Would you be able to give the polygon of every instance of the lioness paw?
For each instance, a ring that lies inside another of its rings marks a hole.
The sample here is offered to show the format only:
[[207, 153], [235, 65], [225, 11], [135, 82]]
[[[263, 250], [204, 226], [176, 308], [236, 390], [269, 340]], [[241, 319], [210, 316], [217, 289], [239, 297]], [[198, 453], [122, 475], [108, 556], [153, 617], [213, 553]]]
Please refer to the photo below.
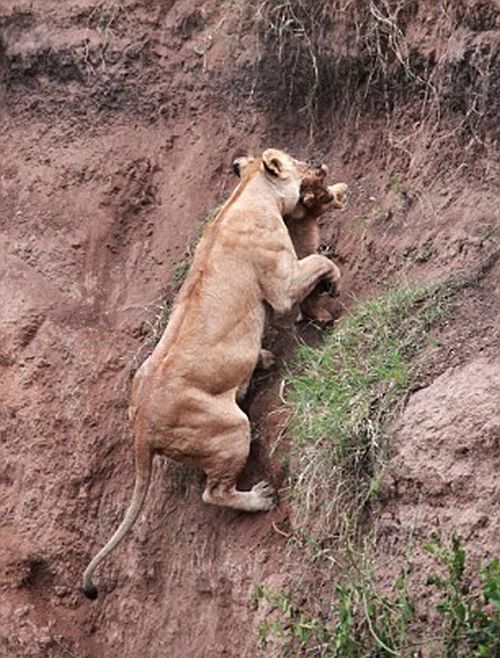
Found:
[[272, 509], [276, 504], [276, 492], [273, 486], [268, 482], [266, 481], [262, 481], [253, 486], [251, 492], [258, 500], [259, 510], [266, 511]]
[[331, 269], [329, 273], [325, 277], [327, 281], [331, 284], [337, 284], [341, 277], [341, 273], [339, 268], [332, 262], [331, 263]]

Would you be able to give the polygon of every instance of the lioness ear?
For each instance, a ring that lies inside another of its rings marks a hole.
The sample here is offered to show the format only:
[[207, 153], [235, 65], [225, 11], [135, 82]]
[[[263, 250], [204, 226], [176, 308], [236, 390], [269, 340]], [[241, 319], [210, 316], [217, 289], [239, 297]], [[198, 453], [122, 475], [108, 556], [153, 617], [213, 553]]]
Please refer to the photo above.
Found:
[[281, 177], [284, 169], [284, 163], [281, 155], [278, 150], [272, 149], [267, 149], [262, 155], [262, 160], [265, 168], [268, 173], [276, 177]]
[[236, 158], [232, 163], [232, 169], [233, 173], [240, 177], [241, 173], [241, 162], [242, 158]]
[[234, 174], [241, 178], [244, 174], [249, 164], [250, 164], [256, 159], [252, 156], [247, 156], [243, 155], [235, 158], [232, 163], [232, 170]]

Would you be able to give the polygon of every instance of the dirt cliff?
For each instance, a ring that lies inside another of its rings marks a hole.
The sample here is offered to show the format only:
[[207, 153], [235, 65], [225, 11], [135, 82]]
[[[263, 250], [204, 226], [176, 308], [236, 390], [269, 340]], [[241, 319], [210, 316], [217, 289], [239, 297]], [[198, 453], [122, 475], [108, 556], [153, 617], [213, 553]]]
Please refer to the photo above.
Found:
[[[287, 505], [259, 517], [205, 507], [201, 502], [202, 482], [195, 472], [158, 460], [144, 513], [131, 534], [98, 573], [102, 596], [91, 604], [78, 591], [83, 567], [116, 527], [131, 496], [133, 467], [127, 408], [130, 377], [149, 349], [150, 333], [179, 262], [185, 261], [199, 224], [235, 185], [229, 166], [235, 154], [276, 144], [299, 156], [327, 161], [335, 179], [348, 181], [352, 191], [347, 211], [324, 221], [323, 236], [344, 272], [340, 303], [346, 313], [356, 297], [365, 296], [397, 276], [423, 280], [475, 266], [497, 248], [499, 231], [494, 125], [489, 103], [498, 91], [498, 6], [481, 0], [456, 3], [462, 13], [440, 24], [431, 2], [412, 2], [406, 20], [409, 66], [422, 78], [427, 67], [442, 65], [450, 99], [418, 119], [412, 89], [421, 100], [423, 89], [405, 87], [392, 108], [385, 107], [383, 97], [354, 116], [339, 99], [344, 83], [354, 103], [370, 80], [361, 75], [369, 54], [346, 48], [342, 23], [326, 26], [346, 51], [339, 67], [320, 66], [319, 85], [337, 75], [332, 90], [302, 112], [295, 87], [289, 98], [271, 74], [289, 65], [275, 58], [260, 32], [267, 24], [249, 21], [241, 2], [166, 0], [93, 3], [86, 0], [0, 1], [0, 248], [1, 252], [0, 361], [0, 654], [6, 658], [252, 657], [258, 655], [257, 616], [248, 601], [256, 582], [285, 582], [292, 557], [286, 550]], [[395, 434], [396, 453], [390, 468], [392, 493], [385, 513], [383, 535], [388, 543], [419, 505], [425, 522], [433, 515], [450, 524], [456, 516], [474, 555], [491, 555], [498, 547], [498, 486], [493, 475], [499, 456], [498, 381], [498, 263], [468, 292], [442, 332], [440, 354], [428, 375], [429, 389], [415, 393]], [[263, 470], [279, 485], [285, 483], [281, 465], [267, 456], [266, 445], [281, 433], [286, 416], [279, 394], [281, 375], [279, 369], [257, 381], [249, 405], [255, 430], [260, 436], [246, 479]], [[288, 323], [267, 338], [283, 358], [311, 331]], [[385, 89], [374, 77], [372, 99]], [[492, 76], [479, 78], [486, 61]]]

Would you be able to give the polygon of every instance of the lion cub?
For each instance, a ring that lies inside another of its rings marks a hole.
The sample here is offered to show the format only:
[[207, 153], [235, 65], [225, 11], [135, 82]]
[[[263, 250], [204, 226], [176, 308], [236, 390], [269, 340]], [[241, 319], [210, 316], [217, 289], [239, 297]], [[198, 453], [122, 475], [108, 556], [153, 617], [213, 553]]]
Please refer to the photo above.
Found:
[[[303, 258], [311, 254], [318, 253], [320, 245], [320, 230], [318, 222], [319, 217], [330, 210], [345, 208], [347, 187], [346, 183], [339, 183], [328, 186], [325, 181], [327, 173], [326, 168], [322, 167], [323, 175], [310, 176], [304, 179], [301, 188], [301, 200], [295, 210], [284, 218], [298, 258]], [[320, 281], [313, 291], [300, 303], [300, 311], [303, 317], [323, 323], [333, 322], [334, 316], [332, 309], [332, 286], [327, 286], [326, 282]]]

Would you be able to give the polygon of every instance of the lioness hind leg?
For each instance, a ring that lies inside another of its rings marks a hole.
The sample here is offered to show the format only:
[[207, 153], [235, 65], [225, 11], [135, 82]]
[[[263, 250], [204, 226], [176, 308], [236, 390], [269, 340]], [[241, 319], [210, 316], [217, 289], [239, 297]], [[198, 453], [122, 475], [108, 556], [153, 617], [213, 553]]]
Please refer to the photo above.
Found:
[[267, 511], [273, 508], [276, 503], [276, 493], [270, 482], [262, 481], [253, 486], [251, 490], [247, 492], [237, 490], [235, 485], [229, 486], [225, 483], [208, 480], [202, 499], [206, 503], [237, 509], [249, 512]]
[[245, 420], [241, 422], [239, 429], [221, 436], [214, 438], [214, 454], [207, 457], [201, 465], [207, 475], [206, 486], [202, 496], [203, 501], [210, 504], [228, 507], [250, 512], [266, 511], [275, 506], [275, 492], [272, 486], [264, 481], [258, 483], [249, 491], [239, 491], [236, 487], [236, 480], [244, 466], [249, 454], [250, 446], [250, 430], [248, 418], [244, 416]]

